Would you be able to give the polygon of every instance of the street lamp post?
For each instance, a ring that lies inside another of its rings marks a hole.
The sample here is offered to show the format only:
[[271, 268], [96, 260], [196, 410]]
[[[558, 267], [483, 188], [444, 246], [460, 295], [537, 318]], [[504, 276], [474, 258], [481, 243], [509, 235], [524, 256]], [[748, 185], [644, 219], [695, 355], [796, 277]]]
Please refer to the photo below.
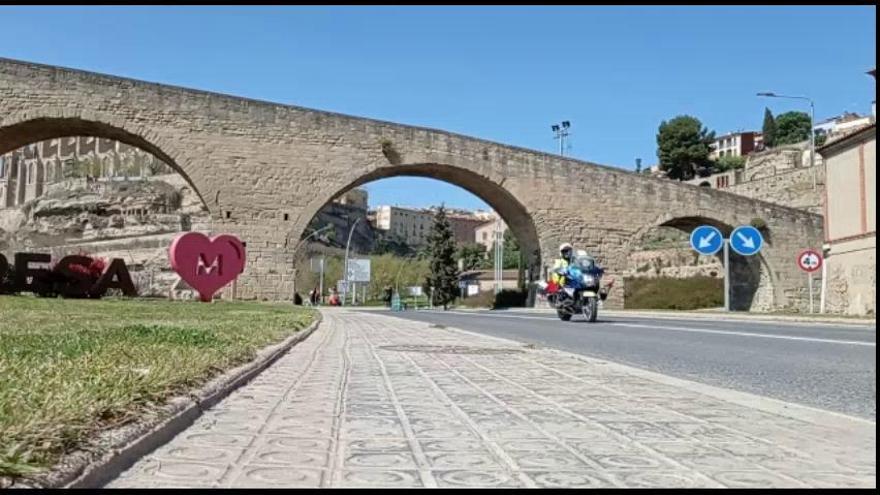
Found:
[[[815, 146], [814, 113], [814, 103], [811, 98], [803, 96], [796, 96], [780, 95], [770, 92], [757, 93], [757, 96], [780, 98], [797, 99], [809, 101], [810, 107], [810, 165], [812, 169], [812, 174], [813, 190], [817, 190], [817, 172], [815, 166]], [[820, 312], [824, 310], [822, 306], [824, 303], [827, 278], [823, 270], [822, 282], [820, 296]], [[810, 299], [810, 304], [812, 305], [812, 293]], [[824, 270], [824, 262], [823, 267]]]
[[[296, 261], [296, 254], [303, 244], [312, 237], [334, 226], [331, 224], [329, 224], [324, 227], [313, 232], [304, 238], [300, 240], [298, 244], [294, 248], [292, 252], [293, 276], [293, 289], [294, 297], [295, 299], [296, 287], [296, 278], [297, 274]], [[289, 240], [290, 232], [285, 240], [285, 248]], [[323, 260], [322, 262], [322, 271], [323, 269]], [[322, 275], [322, 282], [323, 280], [323, 273]]]
[[351, 239], [355, 228], [358, 223], [361, 219], [359, 216], [352, 225], [350, 229], [346, 245], [344, 270], [345, 278], [344, 292], [340, 302], [344, 305], [345, 298], [347, 294], [349, 287], [350, 281], [348, 261], [349, 263], [349, 252]]
[[400, 293], [399, 288], [399, 279], [402, 272], [404, 268], [408, 265], [408, 261], [405, 260], [401, 265], [395, 277], [395, 281], [396, 291], [398, 294]]
[[565, 138], [569, 135], [570, 121], [562, 121], [559, 125], [555, 124], [550, 126], [552, 130], [555, 134], [555, 139], [558, 139], [560, 143], [560, 155], [564, 157], [564, 146]]
[[816, 190], [817, 186], [817, 173], [815, 167], [815, 151], [814, 108], [814, 103], [812, 99], [804, 96], [799, 96], [779, 95], [772, 92], [762, 92], [757, 94], [757, 96], [778, 98], [795, 99], [799, 99], [808, 101], [810, 105], [810, 132], [809, 136], [810, 140], [810, 165], [812, 169], [812, 175], [813, 189]]

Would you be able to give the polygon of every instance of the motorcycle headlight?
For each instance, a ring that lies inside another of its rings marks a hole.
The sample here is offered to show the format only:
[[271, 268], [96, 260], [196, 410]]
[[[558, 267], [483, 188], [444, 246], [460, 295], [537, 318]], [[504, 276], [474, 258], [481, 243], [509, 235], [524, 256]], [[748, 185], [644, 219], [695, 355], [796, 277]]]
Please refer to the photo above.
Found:
[[592, 275], [588, 274], [584, 274], [583, 276], [583, 280], [584, 284], [589, 285], [593, 285], [595, 282], [595, 277]]

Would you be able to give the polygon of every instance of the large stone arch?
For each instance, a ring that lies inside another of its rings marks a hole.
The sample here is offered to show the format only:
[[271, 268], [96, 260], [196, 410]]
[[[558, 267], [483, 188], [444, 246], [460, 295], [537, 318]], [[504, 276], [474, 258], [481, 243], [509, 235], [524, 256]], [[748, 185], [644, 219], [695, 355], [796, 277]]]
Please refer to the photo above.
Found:
[[387, 178], [401, 176], [420, 177], [436, 179], [458, 186], [470, 192], [490, 205], [503, 219], [519, 242], [526, 259], [527, 268], [532, 279], [540, 273], [541, 254], [540, 239], [530, 211], [503, 185], [504, 180], [496, 181], [489, 175], [483, 175], [477, 170], [456, 165], [433, 163], [409, 163], [374, 167], [367, 172], [348, 175], [341, 180], [351, 180], [346, 185], [339, 189], [318, 196], [307, 205], [297, 223], [292, 230], [292, 234], [301, 236], [307, 225], [320, 209], [332, 200], [349, 190], [370, 182]]
[[88, 136], [115, 140], [141, 149], [150, 153], [166, 163], [183, 177], [209, 210], [211, 209], [187, 170], [194, 170], [186, 153], [177, 149], [172, 142], [152, 133], [148, 129], [111, 116], [91, 111], [78, 111], [65, 108], [44, 107], [34, 110], [6, 115], [0, 121], [0, 155], [4, 154], [30, 144], [51, 139], [72, 136]]
[[[775, 260], [767, 256], [765, 251], [756, 255], [747, 257], [739, 255], [731, 250], [730, 254], [731, 270], [731, 306], [732, 310], [766, 309], [775, 307], [784, 296], [778, 291], [779, 287], [777, 276], [780, 271], [774, 269]], [[626, 271], [631, 272], [633, 267], [629, 266], [630, 254], [641, 245], [646, 235], [657, 227], [670, 227], [688, 233], [700, 225], [710, 225], [719, 229], [724, 237], [728, 238], [733, 229], [738, 226], [737, 219], [721, 212], [708, 212], [685, 209], [677, 212], [665, 212], [659, 215], [651, 222], [638, 229], [626, 245], [627, 259]], [[765, 249], [772, 248], [773, 240], [772, 231], [763, 228]], [[720, 250], [715, 256], [720, 259], [724, 256]]]

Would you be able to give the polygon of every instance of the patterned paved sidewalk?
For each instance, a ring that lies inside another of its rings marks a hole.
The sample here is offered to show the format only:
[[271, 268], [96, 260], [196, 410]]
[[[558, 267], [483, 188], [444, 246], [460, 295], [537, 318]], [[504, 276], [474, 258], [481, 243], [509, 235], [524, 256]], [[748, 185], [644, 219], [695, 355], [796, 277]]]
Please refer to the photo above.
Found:
[[625, 366], [450, 329], [373, 314], [326, 310], [321, 328], [253, 381], [204, 414], [193, 426], [133, 466], [107, 487], [728, 487], [876, 487], [876, 424], [664, 377]]

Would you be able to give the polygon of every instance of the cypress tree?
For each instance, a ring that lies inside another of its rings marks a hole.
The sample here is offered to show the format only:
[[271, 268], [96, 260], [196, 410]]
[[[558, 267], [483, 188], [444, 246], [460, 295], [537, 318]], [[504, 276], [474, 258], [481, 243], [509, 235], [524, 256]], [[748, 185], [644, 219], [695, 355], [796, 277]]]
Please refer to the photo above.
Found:
[[436, 211], [430, 234], [428, 238], [428, 246], [430, 266], [430, 273], [426, 281], [426, 287], [430, 293], [433, 288], [433, 304], [438, 306], [442, 305], [445, 311], [451, 302], [455, 299], [458, 292], [458, 269], [455, 257], [456, 247], [451, 226], [445, 212], [445, 208], [441, 205]]
[[769, 108], [765, 108], [762, 130], [764, 147], [769, 148], [774, 146], [776, 142], [777, 128], [776, 122]]

